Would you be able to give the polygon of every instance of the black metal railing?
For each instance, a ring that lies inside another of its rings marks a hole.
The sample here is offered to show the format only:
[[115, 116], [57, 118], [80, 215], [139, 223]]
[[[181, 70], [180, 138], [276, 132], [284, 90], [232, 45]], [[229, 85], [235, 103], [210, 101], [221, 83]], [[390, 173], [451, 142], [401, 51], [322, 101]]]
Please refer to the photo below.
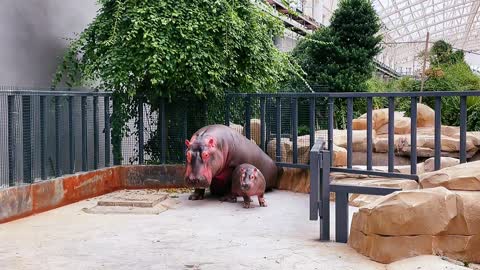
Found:
[[[460, 98], [460, 134], [459, 157], [461, 164], [467, 161], [466, 141], [467, 97], [480, 96], [480, 91], [446, 91], [444, 92], [410, 92], [388, 93], [293, 93], [259, 94], [232, 93], [227, 95], [226, 102], [225, 125], [239, 124], [245, 127], [245, 134], [247, 138], [251, 139], [250, 125], [245, 125], [254, 117], [260, 119], [260, 128], [261, 140], [259, 144], [263, 150], [267, 150], [265, 146], [273, 139], [276, 143], [275, 159], [278, 165], [285, 167], [308, 168], [308, 163], [297, 161], [299, 143], [298, 139], [299, 121], [299, 114], [304, 113], [303, 122], [308, 124], [310, 149], [317, 139], [326, 139], [328, 150], [333, 151], [333, 133], [335, 126], [335, 120], [342, 116], [335, 111], [335, 104], [342, 101], [346, 102], [347, 164], [345, 168], [332, 168], [333, 171], [353, 173], [363, 173], [364, 170], [353, 169], [352, 125], [355, 99], [366, 99], [367, 142], [366, 151], [366, 167], [371, 175], [388, 176], [417, 180], [417, 115], [417, 104], [420, 97], [434, 99], [435, 122], [434, 129], [434, 164], [435, 170], [439, 170], [442, 153], [441, 146], [441, 126], [442, 98], [455, 97]], [[395, 102], [396, 98], [410, 99], [411, 150], [410, 161], [411, 169], [409, 174], [394, 173], [395, 157], [394, 131], [395, 115]], [[388, 172], [373, 170], [372, 156], [373, 152], [373, 101], [376, 98], [388, 99], [388, 154], [387, 158]], [[292, 162], [282, 162], [281, 139], [286, 137], [290, 138], [292, 145]], [[323, 137], [315, 133], [320, 129], [326, 129], [327, 135]], [[299, 100], [306, 101], [309, 105], [299, 108]], [[285, 109], [285, 103], [289, 105]], [[288, 127], [284, 127], [286, 122]]]
[[[72, 173], [111, 166], [110, 128], [110, 94], [103, 92], [79, 91], [50, 91], [28, 90], [0, 90], [0, 107], [1, 115], [0, 122], [4, 128], [0, 132], [0, 147], [3, 154], [0, 158], [0, 187], [6, 187], [21, 184], [29, 184], [37, 181]], [[104, 109], [99, 108], [101, 103]]]
[[127, 124], [127, 133], [123, 138], [120, 146], [121, 160], [114, 159], [112, 142], [111, 119], [114, 101], [110, 92], [100, 92], [89, 90], [43, 90], [9, 87], [0, 87], [0, 126], [4, 128], [0, 130], [0, 188], [31, 183], [78, 172], [93, 170], [114, 165], [129, 164], [160, 164], [184, 162], [184, 142], [188, 135], [205, 124], [205, 119], [199, 119], [198, 107], [189, 110], [161, 99], [155, 111], [141, 99], [138, 100], [137, 112]]

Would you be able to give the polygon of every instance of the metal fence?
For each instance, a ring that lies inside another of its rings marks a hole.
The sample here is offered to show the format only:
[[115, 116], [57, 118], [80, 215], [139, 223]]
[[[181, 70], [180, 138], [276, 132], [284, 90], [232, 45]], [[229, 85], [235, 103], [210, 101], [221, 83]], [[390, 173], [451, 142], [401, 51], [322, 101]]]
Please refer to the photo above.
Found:
[[155, 109], [142, 102], [138, 103], [137, 112], [127, 124], [127, 131], [121, 142], [121, 160], [114, 160], [111, 138], [111, 120], [113, 100], [110, 92], [97, 92], [90, 90], [64, 90], [60, 91], [42, 90], [8, 87], [0, 87], [0, 150], [0, 188], [31, 183], [68, 174], [122, 164], [154, 164], [183, 163], [185, 159], [185, 139], [205, 124], [223, 122], [223, 102], [220, 109], [214, 104], [209, 104], [200, 101], [187, 106], [181, 103], [170, 103], [162, 99]]
[[[440, 170], [442, 157], [441, 140], [442, 98], [459, 98], [459, 153], [460, 163], [467, 163], [467, 97], [480, 97], [480, 91], [466, 91], [464, 92], [417, 92], [395, 93], [336, 93], [328, 94], [329, 114], [329, 124], [327, 141], [319, 140], [315, 143], [310, 153], [311, 188], [310, 193], [310, 220], [316, 220], [320, 217], [320, 240], [330, 240], [330, 192], [335, 192], [335, 210], [336, 242], [347, 242], [349, 218], [348, 209], [348, 198], [350, 194], [386, 195], [398, 190], [392, 188], [356, 186], [330, 183], [330, 172], [337, 172], [375, 176], [381, 176], [396, 179], [412, 179], [418, 181], [417, 168], [417, 103], [420, 97], [433, 99], [435, 115], [434, 122], [434, 170]], [[405, 174], [394, 172], [394, 121], [395, 101], [399, 98], [410, 98], [410, 112], [411, 122], [410, 147], [411, 151], [410, 160], [410, 174]], [[388, 172], [373, 170], [372, 161], [372, 98], [386, 98], [388, 102], [389, 119], [388, 124]], [[367, 99], [367, 136], [366, 169], [354, 169], [352, 165], [352, 130], [353, 98]], [[336, 99], [347, 99], [347, 168], [332, 167], [333, 139], [333, 119], [334, 115], [333, 104]]]
[[30, 90], [0, 90], [0, 121], [2, 128], [0, 132], [0, 188], [20, 184], [28, 184], [37, 181], [72, 173], [100, 168], [111, 165], [110, 129], [109, 125], [110, 105], [110, 93], [79, 91], [52, 91]]

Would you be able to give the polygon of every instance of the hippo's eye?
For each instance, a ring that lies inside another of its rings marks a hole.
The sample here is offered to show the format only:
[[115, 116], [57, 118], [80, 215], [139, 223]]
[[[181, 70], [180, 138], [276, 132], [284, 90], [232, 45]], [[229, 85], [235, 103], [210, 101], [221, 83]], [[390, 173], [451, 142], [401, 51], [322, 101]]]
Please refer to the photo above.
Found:
[[203, 160], [207, 160], [209, 157], [209, 153], [207, 152], [202, 152], [202, 158]]

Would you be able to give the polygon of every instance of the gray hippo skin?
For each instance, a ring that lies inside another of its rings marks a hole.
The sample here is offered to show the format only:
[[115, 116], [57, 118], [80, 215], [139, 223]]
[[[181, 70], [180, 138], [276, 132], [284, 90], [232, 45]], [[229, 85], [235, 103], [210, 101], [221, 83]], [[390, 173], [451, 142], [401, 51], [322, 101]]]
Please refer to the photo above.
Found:
[[233, 172], [232, 181], [232, 194], [235, 198], [239, 196], [243, 197], [244, 201], [244, 208], [250, 208], [251, 196], [258, 196], [258, 201], [260, 206], [265, 207], [267, 206], [264, 197], [266, 186], [265, 178], [264, 177], [260, 170], [259, 170], [254, 166], [250, 164], [242, 164], [237, 166]]
[[258, 168], [264, 175], [267, 189], [275, 187], [277, 180], [278, 169], [274, 161], [266, 154], [253, 142], [249, 140], [244, 136], [231, 128], [224, 125], [210, 125], [202, 128], [193, 134], [190, 140], [185, 141], [187, 147], [186, 154], [185, 181], [187, 186], [195, 188], [195, 192], [188, 198], [192, 200], [204, 199], [205, 188], [210, 187], [211, 194], [223, 196], [222, 200], [234, 200], [231, 192], [232, 176], [233, 170], [238, 166], [244, 163], [250, 164]]

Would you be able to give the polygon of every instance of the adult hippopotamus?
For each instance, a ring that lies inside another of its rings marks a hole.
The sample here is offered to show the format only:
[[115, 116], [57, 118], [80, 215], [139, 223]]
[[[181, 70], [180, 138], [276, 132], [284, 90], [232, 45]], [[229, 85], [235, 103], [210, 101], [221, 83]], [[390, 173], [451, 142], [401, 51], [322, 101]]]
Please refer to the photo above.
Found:
[[190, 140], [185, 141], [187, 148], [186, 155], [185, 181], [187, 186], [194, 187], [196, 191], [188, 198], [191, 200], [200, 200], [204, 198], [205, 188], [210, 187], [211, 195], [223, 195], [222, 199], [227, 200], [233, 199], [231, 192], [232, 174], [233, 170], [238, 166], [244, 163], [250, 164], [258, 168], [264, 175], [267, 189], [274, 187], [277, 181], [278, 168], [273, 160], [266, 154], [253, 142], [249, 140], [244, 136], [231, 128], [224, 125], [210, 125], [202, 128], [195, 132]]

